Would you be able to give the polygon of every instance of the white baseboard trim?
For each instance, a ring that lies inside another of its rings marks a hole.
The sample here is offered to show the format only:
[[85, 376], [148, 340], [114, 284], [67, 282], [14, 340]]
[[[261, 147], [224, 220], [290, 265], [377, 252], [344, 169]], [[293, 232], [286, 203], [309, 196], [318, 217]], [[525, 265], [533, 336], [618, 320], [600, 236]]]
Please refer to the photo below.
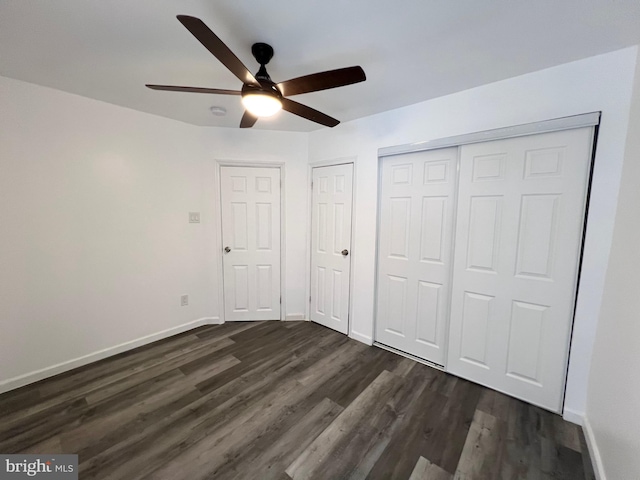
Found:
[[584, 412], [579, 412], [575, 410], [568, 408], [564, 408], [562, 415], [564, 420], [578, 425], [583, 426], [584, 418]]
[[606, 477], [602, 460], [595, 438], [593, 430], [587, 416], [583, 416], [583, 431], [585, 435], [585, 438], [594, 470], [596, 480], [606, 480]]
[[285, 320], [283, 321], [302, 321], [307, 320], [305, 314], [301, 314], [303, 313], [299, 314], [289, 314], [285, 316]]
[[204, 325], [221, 323], [220, 317], [204, 317], [199, 319], [174, 327], [111, 347], [104, 349], [73, 359], [62, 362], [52, 366], [47, 367], [15, 377], [0, 382], [0, 394], [65, 372], [106, 358], [189, 330]]
[[349, 335], [349, 337], [356, 340], [371, 346], [373, 345], [373, 341], [372, 337], [365, 335], [362, 334], [355, 331], [351, 331]]

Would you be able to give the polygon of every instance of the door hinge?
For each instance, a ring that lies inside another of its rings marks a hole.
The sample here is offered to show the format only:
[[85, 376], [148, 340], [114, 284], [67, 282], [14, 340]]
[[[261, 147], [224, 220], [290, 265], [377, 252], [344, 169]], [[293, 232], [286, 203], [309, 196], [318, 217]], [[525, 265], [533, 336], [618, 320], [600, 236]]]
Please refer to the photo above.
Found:
[[313, 189], [313, 180], [311, 183], [311, 189]]
[[279, 299], [280, 306], [282, 303], [282, 296], [280, 296], [280, 301]]
[[312, 301], [312, 297], [310, 295], [309, 297], [309, 303], [313, 302]]

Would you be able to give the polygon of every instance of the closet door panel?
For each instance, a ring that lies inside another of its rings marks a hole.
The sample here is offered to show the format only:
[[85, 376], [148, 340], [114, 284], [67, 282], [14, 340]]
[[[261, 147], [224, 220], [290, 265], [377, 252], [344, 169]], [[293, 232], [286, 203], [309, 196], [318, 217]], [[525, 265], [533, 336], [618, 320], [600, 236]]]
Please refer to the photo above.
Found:
[[441, 365], [445, 364], [449, 308], [452, 232], [457, 156], [457, 147], [439, 150], [398, 155], [382, 160], [381, 194], [378, 254], [377, 296], [375, 341]]
[[593, 128], [583, 128], [461, 146], [460, 167], [448, 359], [448, 371], [554, 411], [560, 411], [564, 385], [585, 209], [585, 200], [592, 146]]

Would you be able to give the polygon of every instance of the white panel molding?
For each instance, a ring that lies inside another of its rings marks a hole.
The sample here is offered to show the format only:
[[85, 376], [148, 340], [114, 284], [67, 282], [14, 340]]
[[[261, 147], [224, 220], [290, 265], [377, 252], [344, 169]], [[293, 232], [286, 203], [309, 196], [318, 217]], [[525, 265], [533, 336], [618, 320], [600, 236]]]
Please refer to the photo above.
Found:
[[583, 431], [585, 435], [585, 438], [594, 470], [596, 480], [606, 480], [606, 476], [602, 459], [599, 449], [597, 445], [594, 433], [590, 423], [588, 417], [584, 415], [583, 420]]
[[179, 334], [204, 325], [219, 324], [223, 323], [220, 317], [205, 317], [174, 327], [167, 329], [107, 348], [73, 359], [34, 371], [12, 378], [0, 382], [0, 394], [68, 371], [136, 348], [175, 335]]
[[407, 153], [451, 147], [503, 139], [578, 128], [599, 125], [601, 112], [592, 112], [583, 114], [564, 117], [538, 122], [482, 131], [414, 143], [380, 148], [378, 150], [378, 157], [397, 155]]
[[285, 317], [284, 321], [309, 321], [304, 313], [297, 313], [295, 314], [287, 314]]

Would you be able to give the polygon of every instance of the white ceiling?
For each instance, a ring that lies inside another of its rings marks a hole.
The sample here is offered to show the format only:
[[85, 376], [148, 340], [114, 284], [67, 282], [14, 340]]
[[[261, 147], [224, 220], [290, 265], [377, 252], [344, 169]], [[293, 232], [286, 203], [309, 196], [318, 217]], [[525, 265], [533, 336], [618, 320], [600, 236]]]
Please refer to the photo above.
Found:
[[[258, 67], [249, 50], [257, 40], [273, 45], [276, 54], [267, 68], [275, 82], [315, 72], [361, 64], [367, 75], [366, 83], [293, 97], [344, 122], [518, 75], [640, 43], [640, 0], [365, 0], [39, 0], [0, 0], [0, 75], [27, 81], [196, 125], [237, 127], [243, 112], [239, 97], [152, 91], [143, 86], [148, 83], [239, 89], [241, 85], [175, 18], [178, 13], [200, 17], [254, 73]], [[309, 131], [324, 127], [284, 112], [271, 119], [260, 119], [255, 128], [298, 131]], [[208, 110], [213, 104], [227, 108], [226, 117], [214, 117]]]

